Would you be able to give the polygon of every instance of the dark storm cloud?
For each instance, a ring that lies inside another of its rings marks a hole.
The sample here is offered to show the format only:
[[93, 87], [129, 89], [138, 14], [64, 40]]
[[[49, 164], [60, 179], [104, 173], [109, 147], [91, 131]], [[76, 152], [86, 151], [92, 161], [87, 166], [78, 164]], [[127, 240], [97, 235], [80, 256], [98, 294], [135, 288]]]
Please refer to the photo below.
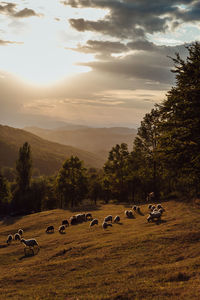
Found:
[[18, 11], [16, 10], [17, 4], [13, 3], [11, 3], [1, 2], [0, 7], [0, 14], [3, 14], [18, 18], [22, 18], [36, 16], [40, 16], [33, 10], [28, 8], [24, 8], [23, 10]]
[[[160, 0], [156, 1], [142, 0], [126, 0], [122, 1], [118, 0], [78, 0], [68, 0], [61, 3], [71, 6], [75, 8], [83, 8], [87, 7], [94, 8], [108, 9], [108, 13], [104, 19], [94, 21], [86, 20], [82, 18], [76, 19], [70, 19], [69, 21], [72, 27], [79, 31], [94, 31], [113, 36], [127, 38], [141, 37], [145, 35], [145, 33], [164, 32], [168, 28], [170, 21], [172, 26], [178, 26], [177, 18], [181, 21], [187, 21], [194, 20], [191, 18], [199, 19], [199, 1], [185, 0]], [[180, 8], [181, 3], [187, 5], [187, 11]]]

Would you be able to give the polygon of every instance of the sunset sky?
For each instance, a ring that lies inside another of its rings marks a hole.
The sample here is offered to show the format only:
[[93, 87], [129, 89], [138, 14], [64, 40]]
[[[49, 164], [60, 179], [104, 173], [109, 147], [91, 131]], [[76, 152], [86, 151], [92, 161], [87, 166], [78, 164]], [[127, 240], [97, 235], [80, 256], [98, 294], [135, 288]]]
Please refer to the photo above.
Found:
[[50, 128], [66, 123], [70, 123], [101, 127], [108, 126], [119, 126], [138, 127], [144, 115], [152, 109], [154, 104], [162, 101], [165, 97], [166, 92], [175, 84], [173, 75], [170, 71], [173, 65], [171, 60], [167, 56], [175, 57], [175, 52], [179, 52], [184, 59], [187, 54], [184, 44], [200, 40], [200, 2], [189, 0], [76, 0], [61, 1], [53, 0], [18, 0], [12, 1], [0, 2], [0, 123], [16, 127], [35, 126]]

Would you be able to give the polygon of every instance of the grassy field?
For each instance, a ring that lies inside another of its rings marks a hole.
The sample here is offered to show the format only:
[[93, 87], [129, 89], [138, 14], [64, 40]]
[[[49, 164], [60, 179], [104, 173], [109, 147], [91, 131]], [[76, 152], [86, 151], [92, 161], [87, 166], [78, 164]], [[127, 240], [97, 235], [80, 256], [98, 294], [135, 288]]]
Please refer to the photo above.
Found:
[[[63, 219], [70, 217], [73, 213], [66, 210], [55, 210], [38, 213], [18, 218], [11, 218], [0, 222], [0, 300], [9, 299], [60, 299], [146, 299], [200, 299], [200, 210], [185, 203], [170, 201], [163, 204], [166, 210], [163, 216], [163, 221], [158, 225], [154, 223], [147, 223], [146, 219], [148, 211], [147, 205], [141, 207], [142, 215], [135, 214], [135, 219], [128, 219], [124, 217], [124, 211], [127, 207], [120, 205], [104, 205], [91, 212], [94, 217], [98, 218], [101, 224], [104, 217], [109, 214], [121, 216], [121, 224], [116, 224], [104, 231], [100, 225], [89, 230], [89, 222], [67, 228], [65, 234], [59, 234], [57, 229]], [[23, 246], [20, 242], [13, 242], [10, 246], [5, 245], [8, 233], [14, 234], [20, 228], [24, 228], [24, 238], [36, 238], [40, 246], [40, 251], [36, 256], [25, 257]], [[56, 229], [55, 234], [46, 234], [45, 230], [48, 225], [54, 225]]]

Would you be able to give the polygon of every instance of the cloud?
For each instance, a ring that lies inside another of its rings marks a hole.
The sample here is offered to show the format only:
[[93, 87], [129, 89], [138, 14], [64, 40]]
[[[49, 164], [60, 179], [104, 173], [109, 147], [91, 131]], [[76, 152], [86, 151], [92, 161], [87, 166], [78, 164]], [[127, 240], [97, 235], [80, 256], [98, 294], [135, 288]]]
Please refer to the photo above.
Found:
[[24, 9], [14, 14], [13, 16], [17, 18], [25, 18], [35, 16], [39, 16], [39, 14], [35, 13], [35, 11], [31, 9], [25, 8]]
[[13, 44], [23, 44], [23, 42], [19, 42], [13, 41], [1, 40], [0, 38], [0, 46], [5, 46]]
[[40, 15], [36, 13], [33, 9], [25, 8], [19, 11], [16, 11], [17, 4], [15, 3], [9, 3], [3, 2], [4, 5], [0, 5], [0, 14], [4, 14], [10, 16], [18, 18], [25, 18], [35, 16], [40, 16]]
[[[138, 0], [133, 1], [131, 0], [84, 0], [70, 0], [61, 2], [65, 5], [68, 5], [75, 8], [100, 8], [109, 10], [109, 13], [102, 19], [95, 21], [86, 20], [82, 18], [76, 19], [72, 17], [69, 21], [72, 27], [79, 31], [93, 31], [121, 38], [133, 38], [145, 36], [146, 33], [164, 32], [171, 27], [169, 26], [180, 24], [176, 20], [185, 21], [192, 21], [193, 16], [197, 20], [199, 20], [199, 16], [200, 6], [199, 1], [187, 0], [160, 0], [156, 1], [142, 0], [144, 1]], [[186, 3], [187, 9], [184, 10], [179, 6]]]

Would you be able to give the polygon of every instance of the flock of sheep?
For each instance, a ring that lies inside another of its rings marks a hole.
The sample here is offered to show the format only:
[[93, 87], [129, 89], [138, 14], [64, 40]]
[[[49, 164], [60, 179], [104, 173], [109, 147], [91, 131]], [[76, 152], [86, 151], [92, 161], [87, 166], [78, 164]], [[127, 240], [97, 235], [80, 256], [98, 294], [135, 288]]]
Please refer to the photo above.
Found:
[[[94, 218], [93, 218], [91, 213], [86, 213], [82, 214], [77, 214], [71, 217], [70, 217], [69, 221], [66, 219], [62, 221], [62, 225], [59, 226], [58, 231], [61, 234], [65, 233], [65, 229], [71, 225], [75, 225], [88, 221], [90, 221], [89, 228], [93, 227], [94, 225], [98, 225], [99, 223], [98, 219]], [[19, 228], [18, 232], [13, 235], [9, 234], [7, 238], [7, 244], [9, 245], [13, 240], [18, 241], [19, 241], [24, 244], [24, 252], [27, 257], [28, 253], [34, 255], [34, 249], [38, 249], [39, 252], [39, 247], [38, 242], [34, 239], [30, 239], [26, 240], [22, 237], [23, 235], [23, 230]], [[163, 213], [165, 211], [161, 204], [155, 205], [149, 204], [148, 206], [149, 214], [147, 218], [147, 222], [154, 221], [160, 221]], [[112, 227], [112, 223], [120, 223], [120, 216], [118, 215], [113, 218], [113, 215], [109, 215], [104, 218], [102, 225], [102, 227], [105, 231], [108, 227]], [[124, 214], [126, 218], [134, 218], [134, 210], [137, 214], [143, 215], [139, 206], [134, 205], [131, 210], [125, 210]], [[46, 228], [46, 233], [54, 233], [55, 229], [53, 225], [51, 225]]]

